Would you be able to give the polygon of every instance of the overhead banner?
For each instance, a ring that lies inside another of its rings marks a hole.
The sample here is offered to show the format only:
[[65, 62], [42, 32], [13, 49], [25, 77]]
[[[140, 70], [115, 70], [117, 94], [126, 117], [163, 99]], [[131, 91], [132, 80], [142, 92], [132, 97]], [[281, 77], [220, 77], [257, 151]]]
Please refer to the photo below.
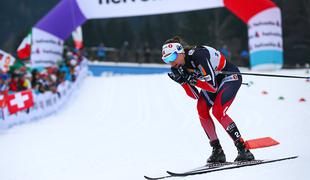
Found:
[[[282, 67], [283, 61], [281, 14], [280, 10], [276, 6], [271, 0], [193, 0], [189, 1], [171, 0], [63, 0], [35, 25], [36, 28], [44, 31], [62, 40], [66, 40], [76, 28], [89, 19], [125, 17], [160, 14], [181, 12], [206, 9], [221, 7], [225, 7], [235, 14], [247, 24], [249, 28], [248, 32], [249, 38], [250, 63], [253, 69], [266, 68], [276, 69]], [[275, 26], [267, 25], [275, 23]]]
[[31, 66], [34, 67], [47, 67], [56, 66], [58, 61], [62, 60], [63, 46], [63, 40], [55, 36], [54, 35], [44, 31], [37, 28], [33, 28], [32, 31], [32, 36], [31, 57]]
[[109, 18], [122, 17], [135, 16], [148, 15], [181, 12], [197, 10], [214, 8], [219, 7], [223, 7], [223, 0], [192, 0], [188, 1], [172, 0], [76, 0], [82, 12], [87, 19], [102, 18]]
[[123, 17], [134, 16], [148, 15], [168, 13], [180, 12], [213, 8], [218, 7], [223, 7], [223, 0], [198, 0], [184, 1], [180, 2], [180, 0], [62, 0], [45, 16], [35, 25], [36, 28], [41, 29], [54, 35], [64, 40], [66, 40], [76, 28], [84, 23], [87, 19]]

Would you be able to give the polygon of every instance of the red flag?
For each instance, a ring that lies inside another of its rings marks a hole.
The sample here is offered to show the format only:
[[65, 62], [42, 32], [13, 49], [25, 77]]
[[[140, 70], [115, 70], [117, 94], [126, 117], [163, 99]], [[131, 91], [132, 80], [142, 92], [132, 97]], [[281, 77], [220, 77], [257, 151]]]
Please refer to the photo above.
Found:
[[83, 40], [82, 29], [80, 25], [76, 30], [72, 32], [72, 35], [74, 43], [76, 49], [81, 49], [83, 46]]
[[33, 106], [34, 104], [32, 92], [31, 90], [28, 90], [24, 91], [13, 94], [8, 95], [6, 99], [7, 101], [8, 111], [9, 109], [10, 114], [13, 114], [18, 112], [29, 108]]
[[29, 58], [31, 53], [31, 33], [27, 35], [23, 40], [19, 46], [17, 50], [17, 55], [20, 59]]

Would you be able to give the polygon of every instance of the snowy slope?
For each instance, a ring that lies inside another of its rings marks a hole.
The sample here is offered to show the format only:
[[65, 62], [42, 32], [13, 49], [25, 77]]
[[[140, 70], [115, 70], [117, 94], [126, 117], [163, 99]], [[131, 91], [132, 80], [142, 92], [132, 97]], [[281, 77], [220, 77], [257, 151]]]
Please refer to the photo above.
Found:
[[[187, 97], [181, 88], [164, 74], [154, 75], [120, 76], [100, 77], [88, 77], [67, 106], [54, 116], [36, 122], [15, 127], [0, 134], [0, 180], [129, 180], [143, 179], [143, 175], [164, 175], [165, 170], [180, 170], [202, 165], [211, 152], [207, 138], [202, 129], [196, 113], [196, 102]], [[279, 146], [252, 151], [258, 159], [264, 159], [294, 155], [300, 155], [298, 159], [294, 160], [245, 168], [183, 178], [192, 180], [213, 179], [226, 179], [235, 180], [246, 179], [257, 180], [266, 179], [275, 180], [308, 179], [310, 175], [310, 154], [310, 128], [310, 83], [304, 80], [271, 78], [246, 76], [244, 82], [254, 82], [251, 87], [243, 86], [228, 112], [238, 125], [243, 137], [247, 139], [270, 136], [281, 142]], [[237, 153], [230, 139], [216, 121], [218, 133], [228, 160], [233, 160]], [[277, 74], [306, 75], [304, 70], [277, 71]], [[301, 97], [305, 98], [306, 102], [299, 103]], [[263, 95], [261, 91], [267, 91], [268, 95]], [[284, 100], [278, 100], [280, 96], [284, 96]]]

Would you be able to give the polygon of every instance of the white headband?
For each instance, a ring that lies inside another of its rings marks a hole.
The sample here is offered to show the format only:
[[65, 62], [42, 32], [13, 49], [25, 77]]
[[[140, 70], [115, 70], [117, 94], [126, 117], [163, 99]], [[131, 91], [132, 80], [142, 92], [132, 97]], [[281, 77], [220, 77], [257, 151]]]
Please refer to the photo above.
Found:
[[162, 51], [162, 59], [163, 59], [167, 57], [171, 54], [175, 52], [180, 53], [185, 53], [185, 52], [182, 45], [179, 43], [169, 43], [164, 45], [163, 44]]

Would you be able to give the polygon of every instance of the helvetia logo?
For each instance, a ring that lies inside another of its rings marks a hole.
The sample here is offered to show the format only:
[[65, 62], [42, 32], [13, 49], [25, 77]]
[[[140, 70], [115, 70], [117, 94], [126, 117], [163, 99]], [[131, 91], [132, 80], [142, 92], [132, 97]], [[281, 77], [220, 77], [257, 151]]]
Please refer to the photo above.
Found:
[[100, 5], [107, 4], [105, 5], [114, 4], [129, 3], [142, 2], [146, 2], [155, 1], [157, 0], [98, 0], [98, 2]]

